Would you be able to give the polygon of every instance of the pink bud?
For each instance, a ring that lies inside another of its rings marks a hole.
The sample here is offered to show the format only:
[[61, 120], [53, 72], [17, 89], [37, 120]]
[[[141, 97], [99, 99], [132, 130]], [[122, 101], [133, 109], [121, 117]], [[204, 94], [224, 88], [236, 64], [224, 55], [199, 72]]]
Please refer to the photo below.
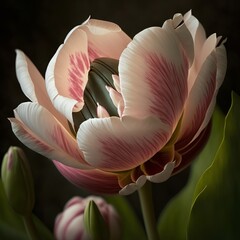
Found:
[[98, 208], [109, 230], [110, 235], [110, 239], [115, 240], [119, 239], [120, 233], [120, 220], [118, 215], [115, 209], [102, 198], [94, 196], [90, 196], [86, 198], [74, 197], [67, 202], [62, 213], [58, 214], [55, 220], [54, 233], [56, 240], [91, 240], [92, 238], [90, 237], [84, 224], [84, 213], [85, 209], [88, 205], [89, 201], [94, 201]]

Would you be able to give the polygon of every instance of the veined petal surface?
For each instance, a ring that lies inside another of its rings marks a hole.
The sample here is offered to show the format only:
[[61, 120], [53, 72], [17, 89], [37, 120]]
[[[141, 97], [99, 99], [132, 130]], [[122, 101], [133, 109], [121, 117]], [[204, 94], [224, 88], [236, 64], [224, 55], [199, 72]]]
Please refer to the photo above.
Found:
[[88, 55], [88, 48], [87, 37], [85, 32], [79, 29], [75, 29], [71, 34], [65, 41], [63, 45], [60, 46], [48, 65], [46, 73], [46, 85], [48, 93], [55, 107], [59, 111], [72, 123], [72, 112], [81, 110], [84, 104], [83, 99], [83, 94], [88, 78], [88, 73], [90, 66]]
[[14, 133], [20, 140], [22, 142], [30, 148], [51, 159], [56, 159], [62, 162], [67, 165], [79, 168], [89, 169], [90, 168], [84, 160], [82, 153], [78, 147], [75, 139], [56, 119], [50, 112], [41, 106], [37, 103], [27, 103], [27, 102], [19, 105], [15, 110], [15, 118], [10, 119]]
[[212, 116], [216, 102], [218, 91], [223, 82], [226, 73], [227, 65], [227, 57], [226, 50], [224, 46], [225, 45], [219, 45], [221, 46], [217, 47], [215, 51], [216, 51], [217, 69], [216, 81], [216, 85], [213, 97], [211, 102], [206, 113], [204, 120], [195, 137], [197, 137], [204, 128], [206, 127], [210, 120]]
[[86, 161], [91, 165], [96, 168], [108, 171], [122, 171], [131, 169], [149, 160], [167, 141], [170, 134], [169, 127], [164, 124], [158, 119], [153, 117], [149, 117], [144, 119], [139, 119], [127, 116], [126, 116], [121, 119], [116, 117], [96, 119], [90, 119], [81, 124], [77, 134], [77, 139], [79, 146], [83, 153]]
[[124, 51], [120, 58], [119, 67], [119, 71], [121, 90], [125, 105], [123, 115], [128, 115], [142, 118], [148, 116], [156, 116], [164, 123], [169, 125], [173, 129], [174, 129], [182, 113], [183, 108], [187, 95], [187, 87], [188, 69], [189, 67], [187, 58], [182, 50], [182, 47], [179, 41], [173, 32], [158, 27], [154, 27], [145, 30], [136, 35], [133, 40]]
[[53, 160], [53, 162], [62, 175], [65, 177], [72, 183], [78, 187], [87, 189], [91, 192], [99, 193], [103, 193], [114, 194], [119, 192], [121, 188], [120, 187], [118, 183], [118, 179], [116, 174], [112, 173], [110, 173], [95, 169], [89, 170], [84, 170], [70, 167], [63, 164], [58, 161]]
[[217, 64], [214, 50], [207, 58], [203, 65], [191, 90], [189, 94], [188, 100], [187, 100], [184, 112], [182, 122], [180, 133], [180, 138], [185, 139], [184, 143], [189, 143], [193, 138], [202, 124], [205, 117], [206, 113], [213, 98], [216, 87]]

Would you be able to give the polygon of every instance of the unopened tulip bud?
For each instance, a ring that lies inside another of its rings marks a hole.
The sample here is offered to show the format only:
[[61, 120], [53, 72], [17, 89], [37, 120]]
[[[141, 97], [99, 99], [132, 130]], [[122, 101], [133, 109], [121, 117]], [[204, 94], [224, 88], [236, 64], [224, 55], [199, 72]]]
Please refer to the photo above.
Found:
[[109, 240], [109, 230], [107, 225], [98, 207], [94, 201], [92, 200], [90, 200], [87, 205], [84, 212], [84, 226], [87, 232], [91, 237], [94, 240], [99, 240], [104, 239]]
[[63, 212], [58, 215], [55, 221], [55, 225], [54, 229], [55, 237], [58, 240], [98, 240], [96, 239], [103, 240], [116, 240], [120, 239], [120, 230], [119, 217], [116, 211], [111, 205], [106, 203], [104, 199], [99, 197], [91, 196], [86, 198], [75, 197], [68, 201], [65, 206]]
[[20, 148], [16, 147], [10, 147], [3, 159], [1, 171], [2, 179], [3, 184], [6, 195], [10, 205], [18, 214], [25, 216], [30, 214], [33, 208], [34, 202], [34, 192], [33, 181], [30, 167], [28, 162], [24, 153]]

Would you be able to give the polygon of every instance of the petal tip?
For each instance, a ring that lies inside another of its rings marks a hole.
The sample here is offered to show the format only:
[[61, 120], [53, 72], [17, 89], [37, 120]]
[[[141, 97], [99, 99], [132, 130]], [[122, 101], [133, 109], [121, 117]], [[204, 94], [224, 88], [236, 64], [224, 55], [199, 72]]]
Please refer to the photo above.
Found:
[[170, 177], [175, 166], [175, 162], [171, 162], [167, 163], [164, 167], [163, 171], [159, 173], [149, 176], [146, 176], [147, 180], [151, 181], [149, 182], [158, 183], [166, 181], [169, 177]]
[[135, 183], [131, 183], [127, 185], [119, 191], [119, 194], [122, 195], [128, 195], [134, 192], [142, 187], [146, 182], [146, 180], [147, 180], [145, 175], [143, 175], [139, 177]]

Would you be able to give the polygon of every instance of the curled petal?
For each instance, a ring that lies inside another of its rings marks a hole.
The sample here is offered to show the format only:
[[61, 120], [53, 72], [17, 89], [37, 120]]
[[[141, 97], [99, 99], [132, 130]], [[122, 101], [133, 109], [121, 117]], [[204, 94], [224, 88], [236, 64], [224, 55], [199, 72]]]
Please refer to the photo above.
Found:
[[46, 85], [48, 93], [52, 102], [55, 107], [59, 111], [72, 123], [72, 112], [81, 110], [83, 106], [83, 94], [88, 78], [88, 73], [90, 66], [88, 55], [88, 51], [87, 38], [86, 34], [80, 29], [75, 29], [71, 34], [59, 48], [51, 60], [47, 68], [46, 75]]
[[153, 175], [146, 176], [147, 180], [148, 180], [154, 183], [158, 183], [166, 181], [171, 175], [173, 171], [175, 166], [175, 162], [171, 162], [167, 163], [164, 167], [163, 171], [155, 174]]
[[88, 47], [89, 57], [92, 62], [95, 58], [104, 57], [119, 59], [120, 55], [127, 45], [131, 40], [121, 29], [117, 24], [111, 22], [93, 19], [89, 19], [82, 24], [79, 28], [85, 31], [87, 35], [88, 39]]
[[60, 115], [53, 106], [46, 91], [45, 82], [43, 78], [37, 69], [28, 57], [20, 50], [16, 50], [16, 74], [22, 90], [27, 97], [33, 102], [37, 102], [41, 105], [47, 109], [64, 125], [67, 130], [68, 126], [67, 122], [61, 114]]
[[159, 119], [153, 117], [149, 117], [144, 119], [138, 119], [126, 116], [121, 119], [114, 117], [108, 118], [90, 119], [81, 124], [77, 134], [77, 138], [79, 146], [83, 153], [86, 161], [91, 165], [97, 168], [108, 171], [122, 171], [131, 169], [143, 163], [149, 159], [165, 145], [171, 134], [168, 127], [159, 121]]
[[21, 103], [15, 110], [15, 119], [10, 119], [12, 126], [13, 131], [20, 141], [33, 150], [51, 159], [57, 159], [65, 164], [79, 168], [88, 169], [90, 168], [84, 160], [82, 153], [78, 147], [76, 141], [72, 135], [52, 116], [50, 112], [41, 106], [36, 103]]
[[118, 179], [116, 174], [106, 172], [98, 170], [83, 170], [66, 166], [58, 161], [53, 161], [55, 165], [62, 175], [66, 178], [72, 183], [78, 187], [83, 188], [95, 193], [115, 194], [119, 192], [121, 188], [120, 187], [118, 183]]
[[128, 115], [137, 117], [156, 116], [163, 122], [170, 125], [174, 129], [182, 113], [183, 108], [187, 95], [188, 60], [182, 50], [182, 47], [175, 34], [162, 28], [154, 27], [145, 30], [136, 35], [133, 40], [124, 51], [120, 58], [119, 67], [119, 73], [121, 85], [121, 90], [125, 105], [123, 115]]
[[30, 60], [21, 50], [16, 50], [16, 74], [22, 90], [25, 95], [33, 102], [39, 102], [40, 104], [44, 101], [45, 103], [47, 95], [47, 94], [44, 83], [44, 79], [43, 78], [39, 72]]
[[139, 189], [145, 184], [146, 180], [146, 176], [144, 175], [143, 175], [139, 177], [135, 183], [131, 183], [127, 185], [119, 191], [119, 194], [122, 195], [128, 195], [138, 190]]

